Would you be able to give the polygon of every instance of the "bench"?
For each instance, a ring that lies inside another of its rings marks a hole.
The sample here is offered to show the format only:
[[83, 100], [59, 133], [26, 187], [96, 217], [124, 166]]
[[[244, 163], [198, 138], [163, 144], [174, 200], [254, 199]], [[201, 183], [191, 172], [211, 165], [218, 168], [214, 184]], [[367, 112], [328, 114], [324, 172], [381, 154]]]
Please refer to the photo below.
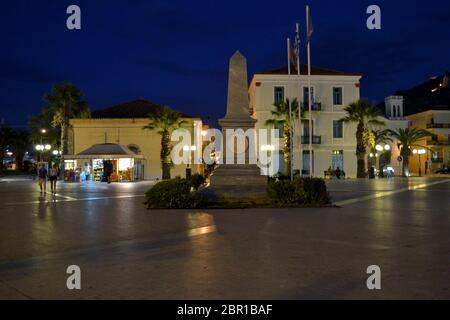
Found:
[[[326, 170], [324, 172], [324, 178], [326, 179], [328, 176], [331, 180], [334, 177], [336, 177], [336, 173], [335, 170], [330, 171]], [[345, 172], [341, 170], [340, 173], [340, 178], [344, 178], [345, 180]]]

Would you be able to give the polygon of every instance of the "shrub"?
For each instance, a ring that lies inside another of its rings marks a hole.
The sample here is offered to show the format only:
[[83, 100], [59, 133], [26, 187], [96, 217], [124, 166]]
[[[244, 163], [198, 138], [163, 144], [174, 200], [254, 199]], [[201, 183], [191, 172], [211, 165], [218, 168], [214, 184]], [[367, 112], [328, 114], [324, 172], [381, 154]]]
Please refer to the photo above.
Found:
[[331, 203], [331, 199], [326, 187], [325, 180], [321, 178], [301, 178], [303, 181], [304, 190], [306, 198], [306, 202], [311, 205], [325, 205]]
[[195, 190], [198, 190], [206, 181], [205, 177], [199, 174], [194, 174], [190, 177], [190, 181], [192, 186]]
[[269, 197], [274, 205], [281, 207], [289, 207], [304, 206], [323, 205], [330, 204], [330, 198], [324, 180], [319, 178], [297, 178], [293, 181], [287, 180], [279, 180], [270, 182], [267, 189]]
[[184, 208], [195, 208], [200, 202], [199, 196], [191, 191], [192, 187], [191, 181], [179, 178], [177, 178], [170, 180], [166, 180], [159, 182], [148, 191], [146, 193], [146, 204], [149, 209], [168, 209], [175, 208], [179, 209]]
[[268, 195], [274, 204], [280, 207], [293, 207], [305, 204], [305, 194], [303, 188], [303, 184], [301, 179], [297, 179], [292, 182], [289, 180], [281, 180], [270, 182], [267, 187]]

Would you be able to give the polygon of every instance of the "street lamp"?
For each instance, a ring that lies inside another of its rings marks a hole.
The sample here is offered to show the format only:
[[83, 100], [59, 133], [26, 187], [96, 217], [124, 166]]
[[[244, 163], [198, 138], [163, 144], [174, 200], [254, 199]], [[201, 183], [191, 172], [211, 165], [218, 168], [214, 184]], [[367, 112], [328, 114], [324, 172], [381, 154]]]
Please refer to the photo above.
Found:
[[183, 151], [189, 152], [188, 162], [186, 170], [186, 178], [190, 178], [192, 172], [190, 166], [192, 160], [191, 155], [192, 152], [197, 150], [197, 147], [194, 145], [190, 146], [186, 145], [184, 146], [183, 147]]
[[276, 148], [272, 145], [262, 145], [261, 147], [261, 151], [274, 151], [275, 149]]
[[[40, 131], [41, 135], [40, 136], [40, 145], [37, 145], [36, 148], [37, 151], [40, 151], [40, 162], [42, 162], [42, 153], [46, 148], [48, 145], [43, 146], [43, 135], [47, 133], [47, 129], [43, 128]], [[49, 150], [51, 149], [51, 146], [50, 145], [50, 149], [46, 149]]]

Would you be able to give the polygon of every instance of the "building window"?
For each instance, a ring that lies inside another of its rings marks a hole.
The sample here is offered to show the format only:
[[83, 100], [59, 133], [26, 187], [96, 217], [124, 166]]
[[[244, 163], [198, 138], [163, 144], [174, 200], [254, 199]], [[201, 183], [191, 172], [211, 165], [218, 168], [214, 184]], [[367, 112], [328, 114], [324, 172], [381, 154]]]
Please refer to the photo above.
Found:
[[[309, 150], [304, 150], [302, 153], [302, 175], [309, 175], [310, 173], [311, 167], [310, 160], [310, 154]], [[314, 171], [314, 150], [312, 150], [312, 168]]]
[[283, 103], [285, 99], [284, 96], [284, 87], [274, 87], [274, 104], [278, 104]]
[[342, 87], [333, 87], [333, 105], [343, 105], [343, 91]]
[[338, 120], [333, 120], [333, 138], [337, 139], [342, 138], [343, 138], [343, 122]]
[[[306, 108], [309, 104], [309, 96], [308, 87], [303, 87], [303, 99], [305, 107]], [[314, 98], [314, 87], [311, 87], [311, 103], [314, 103], [315, 99]]]
[[276, 137], [281, 138], [283, 138], [284, 134], [284, 126], [282, 124], [278, 124], [274, 126], [274, 128], [277, 132], [277, 133]]
[[338, 167], [342, 172], [344, 165], [343, 150], [333, 150], [332, 153], [332, 164], [331, 166], [333, 171], [337, 169]]
[[[303, 136], [308, 137], [309, 137], [309, 121], [302, 121], [303, 127]], [[312, 120], [311, 123], [312, 127], [311, 125], [312, 130], [311, 131], [313, 136], [314, 134], [314, 120]]]

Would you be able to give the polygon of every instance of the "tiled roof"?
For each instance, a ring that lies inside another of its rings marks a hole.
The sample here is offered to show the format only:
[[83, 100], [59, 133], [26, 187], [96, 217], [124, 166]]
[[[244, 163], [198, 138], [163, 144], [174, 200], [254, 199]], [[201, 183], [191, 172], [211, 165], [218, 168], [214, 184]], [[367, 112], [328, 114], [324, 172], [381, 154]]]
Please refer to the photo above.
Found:
[[[103, 109], [96, 110], [91, 112], [91, 118], [96, 119], [109, 119], [140, 118], [148, 118], [149, 114], [158, 114], [163, 107], [147, 100], [142, 99], [138, 99], [120, 104], [115, 106]], [[183, 117], [188, 118], [192, 118], [192, 116], [182, 114]]]
[[[350, 72], [346, 72], [335, 70], [324, 68], [313, 66], [311, 66], [311, 75], [324, 75], [347, 76], [362, 76], [362, 73]], [[280, 68], [275, 69], [267, 71], [259, 72], [255, 72], [255, 75], [259, 74], [263, 75], [264, 74], [268, 74], [281, 75], [288, 74], [288, 67], [287, 65]], [[300, 74], [305, 76], [308, 72], [307, 65], [300, 64]], [[291, 74], [297, 74], [297, 70], [295, 65], [291, 65]]]
[[85, 150], [79, 153], [78, 155], [88, 156], [91, 155], [124, 155], [132, 157], [136, 156], [136, 154], [128, 148], [122, 145], [115, 144], [109, 143], [105, 143], [107, 144], [96, 144]]

